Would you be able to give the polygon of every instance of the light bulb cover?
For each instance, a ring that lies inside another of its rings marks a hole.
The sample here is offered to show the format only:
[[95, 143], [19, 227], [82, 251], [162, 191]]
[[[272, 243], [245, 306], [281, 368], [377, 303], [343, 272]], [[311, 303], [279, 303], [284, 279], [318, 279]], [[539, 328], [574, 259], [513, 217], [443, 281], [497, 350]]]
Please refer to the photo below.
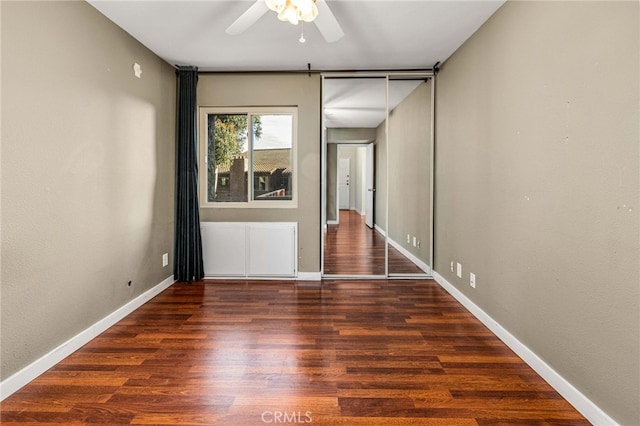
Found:
[[278, 14], [278, 18], [282, 21], [287, 21], [294, 25], [297, 25], [299, 21], [297, 11], [295, 7], [291, 3], [289, 0], [287, 0], [287, 3], [283, 10]]
[[266, 5], [269, 9], [278, 13], [282, 11], [285, 7], [287, 2], [287, 0], [265, 0]]
[[311, 22], [316, 18], [318, 14], [318, 10], [316, 4], [315, 6], [315, 2], [311, 2], [309, 8], [299, 8], [298, 11], [298, 18], [306, 22]]

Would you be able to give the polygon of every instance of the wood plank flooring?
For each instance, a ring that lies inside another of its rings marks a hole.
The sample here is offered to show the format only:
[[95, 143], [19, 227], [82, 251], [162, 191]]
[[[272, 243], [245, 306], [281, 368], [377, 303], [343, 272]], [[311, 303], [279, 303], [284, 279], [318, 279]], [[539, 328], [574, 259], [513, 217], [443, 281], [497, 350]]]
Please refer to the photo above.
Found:
[[[339, 225], [329, 225], [325, 238], [324, 273], [331, 275], [385, 275], [385, 240], [378, 232], [367, 227], [364, 222], [364, 217], [352, 210], [340, 210]], [[423, 274], [424, 272], [394, 248], [389, 246], [389, 270], [394, 273], [411, 274]]]
[[466, 425], [527, 424], [585, 425], [589, 423], [463, 307], [433, 281], [347, 280], [318, 283], [219, 281], [174, 285], [0, 404], [2, 424], [149, 424], [252, 425], [275, 424], [355, 425]]

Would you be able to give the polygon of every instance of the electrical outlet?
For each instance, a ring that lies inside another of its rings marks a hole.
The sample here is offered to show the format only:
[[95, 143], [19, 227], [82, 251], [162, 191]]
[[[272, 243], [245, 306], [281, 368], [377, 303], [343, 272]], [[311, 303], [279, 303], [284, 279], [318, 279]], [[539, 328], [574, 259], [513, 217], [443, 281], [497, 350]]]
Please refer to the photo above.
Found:
[[454, 272], [454, 262], [452, 261], [451, 260], [450, 267], [451, 272]]
[[476, 288], [476, 277], [474, 273], [470, 273], [470, 285], [472, 288]]
[[417, 245], [417, 239], [414, 235], [413, 240], [413, 247], [416, 247]]
[[407, 243], [410, 243], [410, 234], [407, 234]]
[[168, 253], [164, 253], [162, 257], [162, 263], [163, 267], [164, 267], [168, 266], [169, 262], [169, 260]]
[[457, 263], [457, 270], [456, 275], [457, 273], [458, 278], [462, 278], [462, 265], [459, 263]]

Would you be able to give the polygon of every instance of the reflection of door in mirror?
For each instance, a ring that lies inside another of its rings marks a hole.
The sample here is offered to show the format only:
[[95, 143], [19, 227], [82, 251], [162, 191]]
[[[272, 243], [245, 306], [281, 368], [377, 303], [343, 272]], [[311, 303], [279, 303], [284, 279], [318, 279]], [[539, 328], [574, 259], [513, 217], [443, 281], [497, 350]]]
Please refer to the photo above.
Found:
[[349, 184], [350, 174], [350, 158], [339, 158], [338, 181], [339, 183], [338, 188], [339, 200], [338, 204], [340, 210], [350, 210], [350, 188]]
[[365, 212], [365, 224], [370, 228], [374, 228], [374, 198], [375, 192], [374, 181], [374, 143], [369, 143], [365, 149], [365, 180], [364, 184], [365, 194], [365, 204], [364, 208]]

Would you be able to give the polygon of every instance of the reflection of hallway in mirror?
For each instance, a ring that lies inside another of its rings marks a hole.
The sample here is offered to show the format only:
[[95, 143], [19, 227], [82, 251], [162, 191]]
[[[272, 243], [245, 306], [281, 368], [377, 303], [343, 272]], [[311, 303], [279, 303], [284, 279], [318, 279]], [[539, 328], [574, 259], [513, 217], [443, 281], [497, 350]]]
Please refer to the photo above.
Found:
[[[329, 225], [325, 237], [324, 273], [332, 275], [385, 275], [385, 242], [384, 237], [374, 230], [366, 226], [364, 217], [352, 210], [339, 210], [339, 225]], [[419, 268], [390, 245], [389, 250], [389, 263], [392, 271], [401, 271], [405, 273], [424, 273]]]

